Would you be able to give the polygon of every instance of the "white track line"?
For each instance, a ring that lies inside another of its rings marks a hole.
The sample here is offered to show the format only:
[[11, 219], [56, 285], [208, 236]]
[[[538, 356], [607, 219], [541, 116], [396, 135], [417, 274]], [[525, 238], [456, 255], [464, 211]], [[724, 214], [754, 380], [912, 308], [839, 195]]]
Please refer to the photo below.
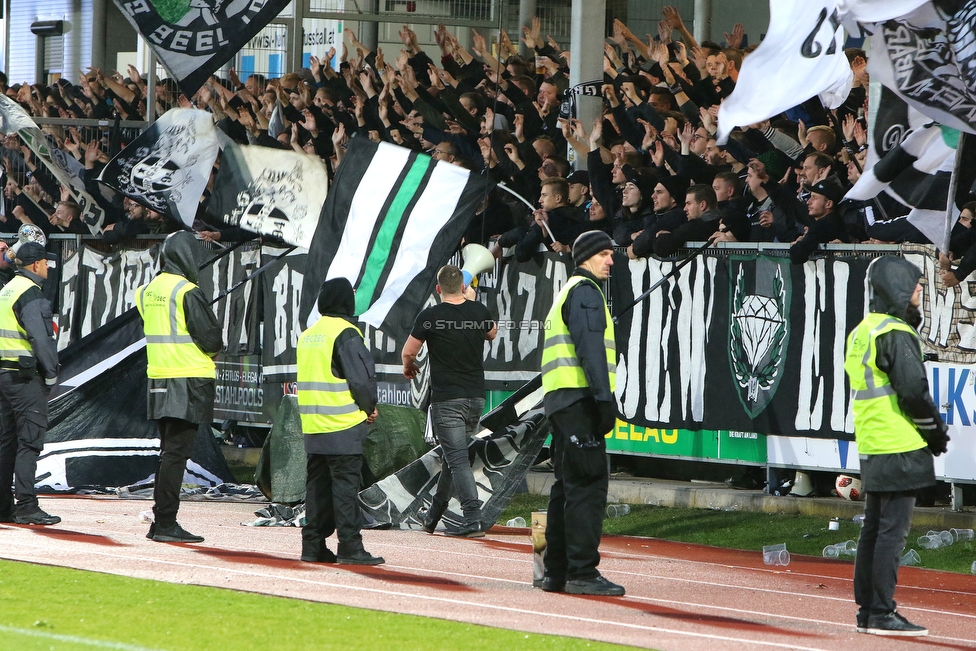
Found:
[[87, 645], [99, 648], [116, 650], [121, 651], [158, 651], [151, 648], [76, 636], [50, 633], [44, 631], [0, 625], [0, 632], [31, 637], [53, 640], [61, 642]]
[[[689, 637], [748, 645], [789, 649], [800, 651], [830, 651], [822, 648], [798, 646], [792, 643], [787, 644], [693, 632], [654, 626], [647, 626], [616, 621], [590, 618], [488, 604], [478, 602], [389, 590], [352, 586], [320, 580], [313, 580], [231, 568], [214, 568], [213, 566], [164, 560], [156, 558], [133, 556], [124, 556], [129, 560], [168, 565], [203, 570], [211, 573], [220, 572], [256, 578], [270, 579], [366, 593], [455, 605], [462, 605], [481, 610], [491, 610], [526, 615], [534, 615], [544, 620], [548, 618], [601, 625], [657, 633], [663, 633]], [[14, 542], [14, 545], [37, 550], [52, 551], [49, 547]], [[85, 553], [118, 559], [119, 555], [92, 550]], [[221, 589], [234, 589], [200, 584], [196, 584]]]

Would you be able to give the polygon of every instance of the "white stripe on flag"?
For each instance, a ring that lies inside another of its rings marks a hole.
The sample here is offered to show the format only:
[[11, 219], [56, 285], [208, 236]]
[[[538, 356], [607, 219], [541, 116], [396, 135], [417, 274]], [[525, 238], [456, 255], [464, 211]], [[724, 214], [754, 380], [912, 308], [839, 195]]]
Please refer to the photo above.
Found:
[[369, 239], [382, 208], [407, 163], [410, 153], [410, 149], [381, 145], [377, 148], [366, 172], [360, 181], [353, 198], [343, 231], [341, 240], [327, 274], [326, 280], [342, 277], [348, 278], [355, 287], [368, 254]]
[[[396, 253], [395, 261], [380, 296], [361, 317], [362, 321], [379, 328], [395, 302], [404, 292], [408, 284], [426, 267], [434, 239], [453, 215], [468, 181], [469, 173], [463, 169], [445, 162], [439, 162], [434, 168], [425, 190], [410, 214], [405, 216], [408, 221]], [[347, 225], [346, 233], [351, 232]]]

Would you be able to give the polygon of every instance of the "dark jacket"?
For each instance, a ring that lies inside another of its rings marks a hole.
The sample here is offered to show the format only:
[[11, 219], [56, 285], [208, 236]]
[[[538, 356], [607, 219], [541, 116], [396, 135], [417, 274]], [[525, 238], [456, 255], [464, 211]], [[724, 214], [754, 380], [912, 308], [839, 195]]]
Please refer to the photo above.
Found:
[[[928, 382], [917, 335], [902, 331], [894, 331], [878, 336], [876, 359], [877, 367], [888, 376], [901, 408], [913, 420], [923, 438], [934, 447], [945, 442], [946, 427], [930, 395]], [[884, 256], [874, 261], [869, 268], [867, 279], [871, 312], [891, 315], [916, 328], [920, 320], [917, 309], [910, 307], [910, 300], [921, 274], [918, 268], [899, 256]], [[928, 447], [913, 451], [895, 454], [859, 455], [864, 489], [871, 492], [910, 491], [933, 485], [935, 481], [932, 453]]]
[[547, 393], [544, 398], [544, 408], [548, 416], [586, 398], [594, 398], [602, 409], [613, 409], [615, 404], [614, 396], [610, 388], [604, 336], [606, 325], [605, 309], [606, 303], [604, 296], [597, 288], [604, 285], [587, 271], [578, 267], [571, 276], [582, 276], [593, 282], [581, 282], [571, 289], [562, 309], [562, 316], [569, 330], [580, 363], [589, 386], [584, 389], [560, 389]]
[[[213, 417], [213, 405], [215, 394], [215, 380], [211, 378], [170, 378], [166, 379], [149, 379], [147, 410], [149, 419], [176, 418], [199, 424], [210, 423]], [[223, 348], [221, 328], [212, 310], [208, 299], [199, 288], [193, 288], [184, 295], [183, 303], [187, 330], [194, 343], [206, 354], [212, 357]], [[186, 230], [172, 234], [164, 241], [160, 253], [161, 271], [181, 276], [196, 284], [198, 265], [195, 255], [196, 242], [194, 236]]]
[[44, 279], [24, 269], [19, 269], [16, 273], [30, 279], [35, 285], [27, 289], [17, 300], [12, 307], [15, 317], [25, 331], [35, 359], [38, 374], [47, 386], [52, 386], [57, 378], [59, 367], [57, 345], [54, 336], [52, 305], [44, 296], [42, 290]]
[[840, 212], [835, 210], [813, 222], [806, 232], [790, 249], [790, 257], [793, 264], [804, 264], [821, 244], [825, 244], [835, 240], [846, 242], [850, 241], [845, 222]]
[[689, 219], [672, 231], [658, 235], [654, 242], [654, 253], [659, 257], [665, 257], [673, 255], [690, 241], [704, 242], [717, 231], [723, 214], [716, 209], [711, 209], [694, 219]]
[[644, 220], [642, 233], [632, 240], [634, 254], [638, 257], [648, 257], [653, 253], [658, 231], [666, 231], [671, 232], [687, 222], [687, 216], [682, 207], [676, 207], [661, 213], [651, 213]]
[[[356, 405], [368, 415], [375, 410], [378, 400], [375, 364], [362, 336], [354, 330], [346, 329], [337, 337], [333, 347], [332, 373], [337, 377], [345, 379]], [[368, 433], [368, 426], [365, 421], [348, 429], [323, 435], [309, 434], [304, 437], [306, 452], [312, 454], [337, 455], [362, 455], [362, 445]], [[350, 284], [328, 281], [319, 294], [318, 309], [325, 316], [341, 318], [355, 325], [355, 299]]]

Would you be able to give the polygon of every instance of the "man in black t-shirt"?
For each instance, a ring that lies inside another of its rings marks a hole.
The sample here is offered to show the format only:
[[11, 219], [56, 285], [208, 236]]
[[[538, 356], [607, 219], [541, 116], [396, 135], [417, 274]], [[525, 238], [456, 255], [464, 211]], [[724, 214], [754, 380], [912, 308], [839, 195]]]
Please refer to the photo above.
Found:
[[485, 387], [483, 364], [484, 342], [493, 340], [498, 330], [487, 308], [481, 303], [465, 299], [462, 271], [456, 266], [448, 265], [439, 269], [437, 290], [443, 302], [421, 311], [402, 352], [405, 377], [413, 379], [419, 371], [415, 361], [422, 345], [427, 342], [431, 380], [431, 424], [447, 467], [442, 469], [431, 505], [424, 520], [423, 529], [432, 534], [447, 506], [452, 488], [456, 489], [464, 517], [462, 527], [448, 531], [449, 536], [480, 537], [484, 535], [481, 519], [481, 503], [468, 457], [468, 441], [475, 434], [484, 406]]

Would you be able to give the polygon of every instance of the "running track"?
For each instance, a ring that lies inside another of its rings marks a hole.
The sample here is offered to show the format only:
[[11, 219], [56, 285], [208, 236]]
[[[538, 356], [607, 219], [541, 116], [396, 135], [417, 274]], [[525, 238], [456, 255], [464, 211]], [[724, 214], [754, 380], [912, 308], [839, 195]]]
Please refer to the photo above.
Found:
[[671, 651], [780, 649], [857, 651], [863, 649], [976, 649], [976, 577], [902, 567], [898, 592], [899, 610], [912, 620], [930, 627], [930, 637], [913, 639], [883, 638], [855, 633], [850, 563], [794, 556], [789, 568], [764, 567], [759, 552], [742, 552], [648, 539], [610, 536], [603, 538], [601, 570], [608, 578], [627, 587], [625, 598], [598, 598], [545, 593], [531, 587], [532, 555], [527, 530], [494, 528], [484, 539], [459, 539], [413, 531], [364, 531], [367, 550], [385, 557], [388, 564], [369, 568], [300, 563], [300, 531], [295, 528], [253, 528], [240, 525], [253, 520], [254, 504], [183, 502], [180, 523], [208, 539], [201, 545], [160, 544], [148, 541], [136, 514], [150, 507], [151, 502], [100, 498], [41, 499], [43, 508], [64, 518], [60, 526], [45, 528], [0, 524], [0, 557], [163, 581], [196, 584], [440, 618], [532, 632], [565, 635]]

